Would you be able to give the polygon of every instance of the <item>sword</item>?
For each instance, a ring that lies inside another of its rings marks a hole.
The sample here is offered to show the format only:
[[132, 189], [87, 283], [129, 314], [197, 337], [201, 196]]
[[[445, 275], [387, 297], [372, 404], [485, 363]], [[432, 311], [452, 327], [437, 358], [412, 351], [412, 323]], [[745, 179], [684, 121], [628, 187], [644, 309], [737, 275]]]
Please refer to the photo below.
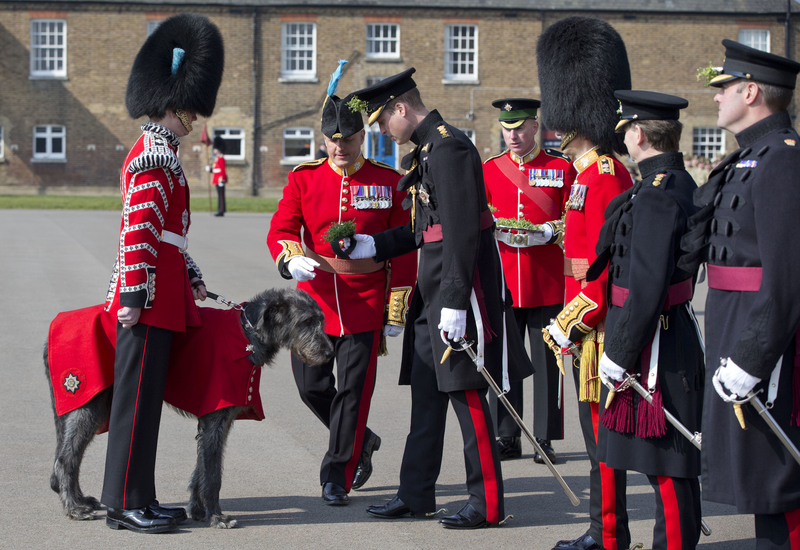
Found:
[[[564, 490], [571, 503], [575, 506], [579, 505], [580, 501], [570, 488], [551, 462], [542, 448], [517, 412], [507, 399], [504, 393], [491, 376], [486, 368], [482, 368], [480, 371], [500, 401], [512, 416], [527, 438], [542, 458], [545, 464]], [[472, 349], [470, 343], [463, 337], [458, 340], [459, 348], [453, 348], [449, 340], [447, 341], [448, 349], [445, 353], [448, 355], [450, 350], [459, 351], [466, 351], [472, 361], [477, 365], [478, 357]]]

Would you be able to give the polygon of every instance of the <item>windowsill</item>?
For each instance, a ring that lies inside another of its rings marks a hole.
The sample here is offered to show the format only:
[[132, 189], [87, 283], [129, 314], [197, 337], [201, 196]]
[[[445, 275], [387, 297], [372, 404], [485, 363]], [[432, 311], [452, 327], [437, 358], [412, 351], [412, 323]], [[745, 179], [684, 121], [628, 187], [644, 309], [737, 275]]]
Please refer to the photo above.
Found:
[[60, 159], [53, 159], [35, 158], [31, 158], [30, 161], [32, 163], [36, 163], [51, 164], [58, 163], [63, 164], [67, 163], [67, 159], [66, 158]]
[[403, 63], [404, 59], [401, 57], [390, 58], [386, 57], [365, 57], [364, 60], [367, 63]]
[[480, 86], [480, 80], [460, 80], [442, 79], [442, 85], [453, 85], [457, 86], [459, 85]]
[[237, 166], [246, 165], [247, 163], [246, 159], [243, 158], [239, 159], [230, 159], [226, 158], [226, 163], [230, 165]]
[[310, 160], [314, 160], [312, 156], [308, 158], [300, 159], [281, 159], [278, 163], [282, 166], [296, 166], [302, 163]]
[[319, 83], [319, 79], [315, 76], [313, 77], [280, 77], [278, 80], [279, 83], [312, 83], [314, 84]]
[[64, 81], [68, 81], [70, 77], [64, 76], [57, 76], [37, 75], [29, 75], [29, 80], [43, 80]]

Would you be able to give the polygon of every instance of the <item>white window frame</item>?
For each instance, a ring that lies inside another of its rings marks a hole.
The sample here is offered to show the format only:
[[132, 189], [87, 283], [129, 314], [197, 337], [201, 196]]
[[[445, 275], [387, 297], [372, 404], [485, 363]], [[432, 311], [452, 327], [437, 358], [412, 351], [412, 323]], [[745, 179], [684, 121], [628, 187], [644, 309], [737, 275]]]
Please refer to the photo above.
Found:
[[[314, 130], [309, 127], [290, 127], [284, 129], [282, 133], [282, 164], [298, 164], [310, 160], [314, 160], [316, 151], [314, 139]], [[307, 155], [299, 156], [287, 156], [286, 151], [286, 139], [295, 139], [299, 140], [307, 137], [309, 145]]]
[[461, 131], [465, 133], [465, 134], [470, 140], [475, 146], [476, 142], [475, 133], [475, 128], [457, 128]]
[[146, 30], [146, 36], [149, 37], [166, 19], [154, 19], [147, 21]]
[[[32, 162], [62, 162], [66, 161], [66, 127], [61, 125], [48, 125], [35, 125], [33, 128], [33, 153]], [[62, 140], [61, 152], [53, 153], [53, 142], [56, 137]], [[42, 138], [46, 140], [44, 152], [37, 152], [37, 139]]]
[[222, 137], [227, 142], [240, 141], [240, 154], [232, 154], [226, 153], [222, 156], [227, 160], [245, 160], [245, 138], [246, 134], [244, 128], [236, 127], [215, 127], [212, 132], [214, 137]]
[[[317, 37], [316, 22], [287, 22], [281, 24], [281, 78], [289, 80], [316, 80], [316, 67]], [[296, 63], [310, 64], [310, 68], [296, 69], [291, 68], [292, 60]], [[293, 54], [304, 52], [311, 55], [293, 59]], [[304, 32], [299, 32], [302, 26]], [[294, 38], [296, 44], [291, 43]], [[305, 43], [300, 45], [300, 41]], [[311, 44], [306, 43], [310, 40]]]
[[[478, 26], [471, 24], [449, 24], [445, 26], [444, 39], [444, 80], [449, 81], [460, 81], [471, 82], [478, 81], [478, 61], [479, 45]], [[469, 36], [469, 30], [474, 30], [474, 36]], [[454, 64], [458, 66], [454, 73], [453, 68]], [[472, 66], [472, 73], [467, 69]], [[470, 49], [469, 42], [473, 43]]]
[[[396, 23], [366, 23], [366, 58], [371, 59], [400, 59], [400, 25]], [[378, 50], [391, 49], [393, 45], [395, 52], [389, 51], [376, 51]], [[391, 31], [394, 31], [395, 36], [391, 36]]]
[[738, 42], [748, 46], [765, 52], [770, 53], [770, 46], [771, 38], [769, 29], [749, 29], [743, 28], [738, 30]]
[[692, 153], [696, 155], [714, 160], [719, 160], [724, 156], [725, 150], [726, 133], [723, 129], [716, 127], [694, 127], [692, 135]]
[[[40, 78], [67, 78], [67, 22], [63, 19], [31, 19], [30, 24], [30, 77], [35, 79]], [[37, 63], [42, 63], [46, 65], [55, 64], [55, 68], [37, 68]], [[61, 26], [61, 30], [48, 28], [42, 31], [42, 25], [51, 26]], [[39, 44], [42, 36], [48, 42], [55, 41], [55, 44]], [[39, 58], [38, 53], [43, 53], [45, 57]], [[60, 60], [61, 68], [56, 68]], [[57, 43], [60, 37], [61, 44]]]

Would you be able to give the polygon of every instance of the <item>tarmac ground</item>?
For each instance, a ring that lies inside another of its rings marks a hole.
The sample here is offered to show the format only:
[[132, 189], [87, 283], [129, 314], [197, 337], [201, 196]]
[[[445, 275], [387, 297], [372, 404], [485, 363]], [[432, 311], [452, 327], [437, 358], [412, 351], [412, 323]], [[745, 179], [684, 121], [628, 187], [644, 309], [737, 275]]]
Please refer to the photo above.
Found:
[[[375, 472], [363, 490], [352, 493], [349, 507], [325, 507], [320, 496], [319, 465], [329, 440], [325, 428], [299, 399], [290, 368], [288, 353], [282, 352], [262, 376], [261, 391], [266, 417], [265, 421], [238, 421], [233, 428], [227, 445], [221, 499], [222, 510], [239, 519], [235, 530], [218, 530], [188, 519], [175, 533], [149, 536], [106, 528], [102, 509], [96, 521], [71, 521], [64, 516], [58, 496], [48, 488], [55, 444], [52, 408], [41, 355], [50, 322], [60, 312], [103, 303], [115, 256], [120, 219], [119, 212], [0, 210], [0, 280], [3, 284], [0, 335], [0, 549], [134, 549], [328, 548], [447, 549], [456, 547], [549, 550], [557, 540], [577, 537], [588, 529], [589, 465], [578, 425], [576, 399], [570, 376], [565, 378], [565, 440], [554, 442], [558, 470], [582, 502], [574, 508], [545, 466], [533, 463], [533, 448], [524, 440], [523, 459], [503, 462], [506, 513], [515, 516], [501, 528], [462, 532], [444, 529], [434, 520], [376, 520], [365, 513], [366, 506], [386, 502], [396, 493], [400, 464], [409, 424], [410, 390], [397, 384], [401, 338], [389, 339], [390, 356], [380, 359], [369, 425], [384, 441], [374, 456]], [[267, 288], [293, 285], [279, 276], [264, 242], [271, 218], [266, 214], [233, 214], [217, 219], [203, 212], [193, 214], [190, 253], [202, 270], [209, 289], [239, 303]], [[158, 498], [164, 505], [187, 505], [187, 485], [195, 460], [196, 422], [163, 409], [156, 475]], [[700, 548], [707, 550], [741, 550], [755, 548], [753, 517], [737, 515], [733, 507], [704, 502], [704, 518], [714, 533], [701, 539]], [[455, 513], [466, 501], [465, 474], [460, 431], [451, 410], [446, 437], [444, 459], [437, 486], [437, 505]], [[651, 548], [655, 501], [645, 475], [628, 473], [628, 507], [632, 540]], [[81, 478], [83, 493], [100, 497], [107, 436], [100, 434], [86, 452]], [[532, 424], [532, 383], [526, 382], [526, 423]], [[702, 310], [703, 290], [699, 290], [695, 309]]]

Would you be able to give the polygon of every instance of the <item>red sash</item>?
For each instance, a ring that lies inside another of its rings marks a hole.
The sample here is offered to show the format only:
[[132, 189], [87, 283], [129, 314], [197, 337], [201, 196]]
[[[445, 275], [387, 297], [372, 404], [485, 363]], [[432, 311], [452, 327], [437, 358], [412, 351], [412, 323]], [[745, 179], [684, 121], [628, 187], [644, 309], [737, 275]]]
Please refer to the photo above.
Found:
[[559, 205], [541, 189], [530, 185], [524, 171], [519, 171], [519, 165], [510, 158], [510, 155], [506, 154], [497, 160], [497, 166], [506, 177], [516, 186], [538, 207], [547, 215], [549, 220], [555, 220], [561, 218], [561, 210]]

